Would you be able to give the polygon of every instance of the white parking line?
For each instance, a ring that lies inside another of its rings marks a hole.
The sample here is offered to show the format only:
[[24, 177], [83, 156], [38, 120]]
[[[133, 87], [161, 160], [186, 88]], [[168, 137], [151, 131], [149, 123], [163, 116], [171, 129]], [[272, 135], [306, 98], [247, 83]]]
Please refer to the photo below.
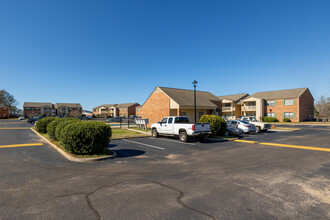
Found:
[[[190, 145], [196, 146], [195, 145], [197, 144], [190, 143], [186, 143], [182, 142], [169, 139], [161, 138], [157, 138], [159, 140], [161, 140], [173, 142], [181, 144]], [[153, 139], [157, 139], [155, 138], [151, 137], [149, 138]]]
[[153, 148], [161, 150], [165, 150], [165, 148], [155, 146], [143, 143], [133, 141], [125, 139], [121, 139], [124, 141], [137, 144]]

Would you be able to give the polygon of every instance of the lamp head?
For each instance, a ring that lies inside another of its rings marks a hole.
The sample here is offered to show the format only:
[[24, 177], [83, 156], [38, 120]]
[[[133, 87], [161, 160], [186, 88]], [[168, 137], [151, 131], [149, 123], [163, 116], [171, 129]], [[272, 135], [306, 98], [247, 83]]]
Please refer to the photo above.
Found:
[[196, 85], [198, 83], [195, 79], [192, 83], [192, 84]]

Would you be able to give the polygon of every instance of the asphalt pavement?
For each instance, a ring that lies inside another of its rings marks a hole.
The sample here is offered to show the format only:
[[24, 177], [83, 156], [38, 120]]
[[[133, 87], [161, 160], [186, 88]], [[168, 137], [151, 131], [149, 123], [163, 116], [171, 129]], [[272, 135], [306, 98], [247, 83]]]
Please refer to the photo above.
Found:
[[[330, 129], [322, 128], [304, 127], [301, 131], [287, 132], [269, 132], [256, 135], [245, 135], [240, 139], [254, 142], [252, 143], [207, 139], [202, 143], [193, 141], [186, 143], [179, 142], [176, 138], [137, 138], [111, 141], [109, 148], [117, 152], [119, 158], [89, 163], [80, 163], [68, 161], [50, 146], [28, 129], [31, 125], [15, 120], [0, 120], [0, 148], [0, 219], [330, 219], [330, 152], [278, 146], [267, 146], [259, 143], [266, 142], [330, 149], [328, 138], [330, 133]], [[16, 146], [22, 144], [44, 144], [32, 146]]]

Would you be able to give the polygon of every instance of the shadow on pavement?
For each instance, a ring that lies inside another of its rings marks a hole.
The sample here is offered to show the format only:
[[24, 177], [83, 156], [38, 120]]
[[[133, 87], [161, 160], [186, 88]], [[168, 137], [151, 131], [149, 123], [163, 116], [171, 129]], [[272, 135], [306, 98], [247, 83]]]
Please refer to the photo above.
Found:
[[145, 151], [130, 149], [119, 149], [114, 151], [117, 153], [117, 157], [121, 158], [128, 157], [132, 157], [141, 155], [146, 153], [145, 152]]
[[115, 144], [110, 144], [109, 143], [108, 148], [112, 148], [118, 146]]
[[219, 143], [223, 142], [227, 142], [230, 140], [222, 139], [213, 139], [215, 138], [211, 139], [206, 138], [202, 141], [201, 142], [201, 143], [206, 144]]

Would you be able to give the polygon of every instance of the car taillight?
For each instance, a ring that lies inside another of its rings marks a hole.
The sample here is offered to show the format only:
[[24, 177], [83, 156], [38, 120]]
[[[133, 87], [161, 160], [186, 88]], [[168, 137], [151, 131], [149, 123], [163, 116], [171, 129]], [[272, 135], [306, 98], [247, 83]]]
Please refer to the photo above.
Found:
[[192, 125], [192, 129], [194, 132], [195, 128], [195, 125]]
[[243, 125], [246, 127], [252, 127], [249, 125]]

